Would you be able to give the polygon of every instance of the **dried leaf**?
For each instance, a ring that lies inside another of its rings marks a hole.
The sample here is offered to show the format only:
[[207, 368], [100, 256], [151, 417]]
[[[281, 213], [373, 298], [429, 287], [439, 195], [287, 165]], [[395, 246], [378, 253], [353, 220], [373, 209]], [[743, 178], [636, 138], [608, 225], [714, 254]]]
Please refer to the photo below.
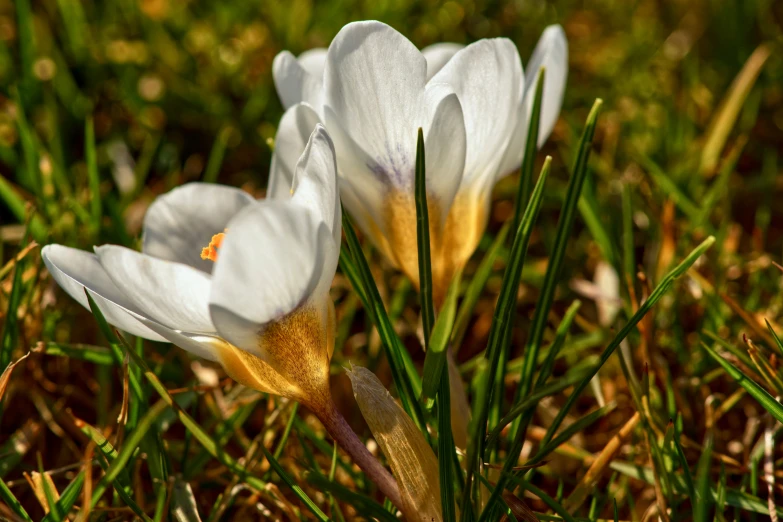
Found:
[[391, 467], [393, 474], [397, 480], [403, 504], [403, 512], [409, 520], [431, 521], [438, 522], [442, 521], [438, 464], [435, 454], [412, 420], [394, 400], [387, 390], [372, 372], [362, 367], [354, 367], [346, 372], [351, 380], [355, 397], [362, 413]]

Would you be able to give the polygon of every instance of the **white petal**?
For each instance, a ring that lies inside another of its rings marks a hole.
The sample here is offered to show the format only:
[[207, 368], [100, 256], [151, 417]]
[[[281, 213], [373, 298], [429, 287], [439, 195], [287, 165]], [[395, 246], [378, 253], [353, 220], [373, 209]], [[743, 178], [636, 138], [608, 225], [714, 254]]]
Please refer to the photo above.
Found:
[[528, 75], [526, 79], [525, 95], [528, 114], [527, 121], [529, 121], [535, 91], [535, 87], [541, 66], [546, 68], [542, 101], [542, 109], [537, 147], [541, 147], [549, 136], [558, 118], [563, 99], [568, 69], [568, 43], [562, 27], [558, 25], [553, 25], [546, 28], [538, 42], [527, 65]]
[[268, 322], [286, 315], [307, 301], [325, 277], [333, 278], [336, 268], [336, 254], [329, 251], [334, 245], [330, 230], [312, 211], [290, 201], [263, 200], [242, 211], [230, 224], [215, 268], [210, 299], [210, 313], [220, 335], [239, 348], [259, 355], [258, 336]]
[[317, 124], [308, 141], [305, 149], [297, 164], [292, 189], [293, 193], [292, 200], [315, 212], [328, 227], [332, 234], [336, 248], [339, 248], [341, 233], [341, 213], [337, 177], [337, 171], [334, 146], [330, 137], [322, 125]]
[[421, 51], [427, 62], [427, 80], [431, 79], [453, 56], [455, 53], [464, 48], [464, 45], [460, 44], [444, 42], [445, 43], [437, 43], [426, 47]]
[[[380, 182], [407, 189], [412, 187], [417, 129], [424, 126], [423, 96], [427, 65], [423, 56], [410, 41], [390, 27], [379, 22], [357, 22], [346, 25], [335, 38], [329, 48], [324, 76], [325, 88], [325, 118], [338, 152], [342, 175], [365, 178], [375, 176]], [[352, 167], [360, 168], [358, 172], [343, 168], [343, 156], [352, 155]], [[357, 154], [357, 149], [365, 154]]]
[[132, 303], [112, 281], [100, 264], [96, 254], [55, 244], [45, 246], [42, 251], [42, 258], [53, 278], [67, 293], [84, 307], [89, 309], [88, 299], [84, 291], [85, 287], [92, 293], [94, 299], [108, 322], [118, 328], [134, 335], [157, 341], [166, 341], [163, 337], [142, 324], [140, 320], [141, 310]]
[[117, 245], [105, 245], [95, 249], [97, 255], [101, 264], [117, 287], [149, 318], [169, 328], [196, 333], [210, 333], [216, 331], [209, 318], [208, 301], [210, 289], [210, 275], [189, 266], [156, 258]]
[[290, 197], [294, 174], [297, 163], [306, 146], [309, 137], [316, 125], [320, 123], [320, 119], [314, 109], [305, 103], [300, 103], [293, 106], [286, 111], [281, 119], [275, 140], [275, 147], [272, 159], [267, 197], [286, 199]]
[[428, 191], [435, 195], [441, 214], [441, 219], [444, 223], [461, 182], [464, 169], [467, 143], [462, 109], [456, 94], [452, 93], [441, 99], [437, 106], [425, 138], [426, 177]]
[[316, 77], [322, 77], [325, 66], [327, 52], [327, 48], [314, 48], [301, 53], [297, 58], [297, 60], [302, 67], [310, 74]]
[[546, 70], [542, 98], [541, 117], [537, 144], [539, 149], [549, 136], [557, 120], [562, 102], [567, 75], [568, 61], [568, 47], [564, 32], [559, 25], [553, 25], [546, 29], [539, 40], [528, 64], [524, 92], [519, 105], [515, 112], [518, 116], [515, 128], [498, 172], [498, 176], [508, 175], [519, 168], [522, 163], [535, 94], [535, 88], [542, 65]]
[[152, 330], [156, 332], [167, 341], [195, 355], [211, 361], [219, 361], [218, 356], [221, 340], [210, 336], [193, 334], [171, 329], [153, 321], [146, 319], [142, 319], [143, 323]]
[[493, 179], [503, 157], [517, 117], [516, 111], [523, 82], [521, 64], [517, 50], [513, 43], [507, 39], [499, 39], [481, 40], [456, 53], [448, 63], [430, 80], [431, 84], [444, 83], [450, 85], [459, 98], [464, 116], [468, 147], [462, 184], [472, 184], [475, 179]]
[[275, 58], [273, 62], [273, 76], [276, 89], [284, 107], [288, 108], [300, 102], [306, 102], [315, 107], [321, 107], [323, 98], [323, 83], [322, 76], [311, 74], [289, 51], [282, 51]]
[[224, 231], [229, 220], [254, 199], [243, 191], [231, 187], [204, 183], [189, 183], [173, 190], [155, 200], [148, 210], [144, 221], [143, 244], [142, 250], [146, 254], [166, 260], [185, 264], [208, 273], [213, 269], [213, 263], [200, 257], [201, 249], [208, 245], [213, 235]]

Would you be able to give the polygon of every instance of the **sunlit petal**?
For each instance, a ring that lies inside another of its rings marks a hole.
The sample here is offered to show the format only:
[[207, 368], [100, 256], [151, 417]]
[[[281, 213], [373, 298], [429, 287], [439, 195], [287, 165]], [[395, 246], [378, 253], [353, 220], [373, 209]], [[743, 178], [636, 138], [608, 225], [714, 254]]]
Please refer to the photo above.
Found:
[[307, 144], [309, 137], [316, 125], [320, 122], [320, 118], [312, 107], [305, 103], [299, 103], [288, 109], [284, 114], [280, 122], [275, 140], [275, 144], [270, 171], [270, 175], [267, 193], [267, 198], [281, 198], [286, 199], [290, 197], [296, 165]]
[[311, 211], [290, 201], [264, 200], [246, 208], [231, 221], [214, 272], [209, 306], [212, 318], [221, 336], [233, 344], [252, 353], [260, 354], [258, 335], [270, 321], [281, 318], [306, 302], [322, 279], [327, 249], [334, 246], [331, 230]]
[[[321, 76], [313, 74], [288, 51], [282, 51], [275, 58], [273, 62], [273, 76], [277, 92], [284, 107], [288, 108], [300, 102], [306, 102], [315, 107], [321, 107], [323, 96], [323, 84]], [[307, 64], [312, 67], [312, 62]]]
[[462, 184], [470, 184], [478, 178], [493, 180], [516, 120], [515, 113], [523, 80], [520, 58], [516, 48], [510, 40], [499, 38], [490, 40], [481, 40], [458, 51], [430, 82], [434, 84], [443, 83], [450, 85], [459, 98], [464, 116], [468, 147]]
[[210, 285], [210, 275], [189, 266], [156, 258], [117, 245], [105, 245], [94, 249], [101, 265], [114, 283], [147, 317], [172, 329], [198, 333], [210, 333], [215, 331], [210, 318], [208, 304]]
[[[324, 76], [325, 86], [325, 111], [326, 125], [335, 141], [342, 176], [368, 178], [374, 176], [383, 183], [401, 188], [412, 188], [412, 175], [414, 166], [417, 128], [424, 126], [423, 94], [426, 77], [426, 61], [416, 47], [402, 35], [390, 27], [379, 22], [357, 22], [346, 25], [335, 38], [329, 48]], [[357, 172], [342, 167], [345, 156], [354, 154], [354, 158], [348, 161], [352, 166], [363, 167]], [[363, 157], [356, 157], [357, 149], [364, 152]]]
[[302, 52], [297, 58], [297, 60], [302, 67], [310, 74], [315, 77], [321, 78], [325, 67], [327, 52], [327, 48], [315, 48]]
[[336, 248], [339, 248], [341, 233], [341, 213], [337, 177], [337, 168], [333, 142], [323, 126], [319, 124], [314, 129], [296, 166], [295, 174], [292, 186], [292, 201], [314, 211], [329, 228], [332, 234]]
[[214, 263], [200, 258], [201, 246], [205, 246], [213, 235], [224, 231], [230, 219], [244, 207], [255, 200], [250, 195], [239, 189], [220, 185], [204, 183], [189, 183], [173, 190], [157, 198], [145, 214], [142, 251], [146, 254], [166, 260], [185, 264], [207, 273], [211, 273]]
[[535, 86], [541, 66], [546, 69], [542, 102], [542, 111], [538, 139], [538, 147], [542, 146], [551, 133], [559, 114], [562, 104], [568, 69], [568, 43], [562, 27], [558, 25], [553, 25], [546, 28], [538, 42], [527, 65], [528, 76], [526, 78], [526, 105], [528, 112], [527, 120], [529, 120]]
[[157, 341], [165, 341], [166, 339], [145, 326], [139, 319], [143, 313], [113, 282], [100, 264], [96, 255], [92, 253], [59, 245], [46, 245], [42, 251], [42, 258], [53, 278], [67, 293], [84, 307], [89, 309], [89, 302], [83, 289], [87, 288], [91, 293], [107, 321], [118, 328], [134, 335]]
[[548, 27], [541, 36], [527, 66], [524, 91], [519, 106], [515, 111], [517, 118], [516, 125], [504, 156], [503, 162], [498, 170], [498, 177], [506, 175], [518, 169], [522, 162], [527, 134], [535, 95], [535, 88], [542, 65], [546, 70], [542, 98], [541, 117], [537, 144], [539, 149], [549, 136], [559, 115], [566, 83], [568, 63], [568, 44], [562, 28], [558, 25]]
[[455, 53], [464, 48], [464, 45], [460, 44], [444, 42], [445, 43], [437, 43], [426, 47], [421, 51], [427, 62], [427, 80], [431, 78], [452, 58]]

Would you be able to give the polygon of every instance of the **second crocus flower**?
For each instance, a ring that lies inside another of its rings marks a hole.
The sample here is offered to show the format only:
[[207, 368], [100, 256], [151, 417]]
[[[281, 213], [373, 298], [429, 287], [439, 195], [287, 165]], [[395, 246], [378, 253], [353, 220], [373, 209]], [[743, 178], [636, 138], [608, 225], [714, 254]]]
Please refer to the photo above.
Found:
[[559, 25], [546, 29], [529, 62], [529, 74], [525, 77], [516, 47], [507, 38], [481, 40], [466, 47], [444, 43], [419, 51], [407, 38], [383, 23], [370, 21], [347, 24], [337, 35], [327, 50], [314, 50], [295, 58], [288, 52], [280, 53], [274, 63], [275, 82], [283, 104], [289, 107], [279, 126], [273, 169], [287, 175], [307, 136], [302, 132], [315, 122], [324, 122], [335, 140], [343, 202], [358, 224], [388, 259], [418, 285], [418, 263], [415, 220], [414, 183], [417, 128], [423, 128], [425, 136], [428, 199], [430, 207], [432, 265], [435, 300], [442, 300], [455, 272], [464, 266], [484, 232], [488, 216], [491, 190], [498, 179], [520, 167], [539, 67], [547, 68], [539, 144], [549, 135], [558, 116], [567, 72], [567, 43]]

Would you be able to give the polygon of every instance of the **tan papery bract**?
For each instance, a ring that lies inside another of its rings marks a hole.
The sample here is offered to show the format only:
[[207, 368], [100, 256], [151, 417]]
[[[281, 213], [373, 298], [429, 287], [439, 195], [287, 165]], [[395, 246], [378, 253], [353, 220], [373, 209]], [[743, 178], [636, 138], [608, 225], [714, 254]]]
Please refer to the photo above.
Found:
[[356, 400], [365, 419], [388, 461], [399, 486], [405, 518], [410, 521], [442, 521], [438, 465], [437, 458], [427, 442], [410, 418], [396, 402], [373, 373], [362, 367], [354, 367], [347, 371], [352, 383]]

